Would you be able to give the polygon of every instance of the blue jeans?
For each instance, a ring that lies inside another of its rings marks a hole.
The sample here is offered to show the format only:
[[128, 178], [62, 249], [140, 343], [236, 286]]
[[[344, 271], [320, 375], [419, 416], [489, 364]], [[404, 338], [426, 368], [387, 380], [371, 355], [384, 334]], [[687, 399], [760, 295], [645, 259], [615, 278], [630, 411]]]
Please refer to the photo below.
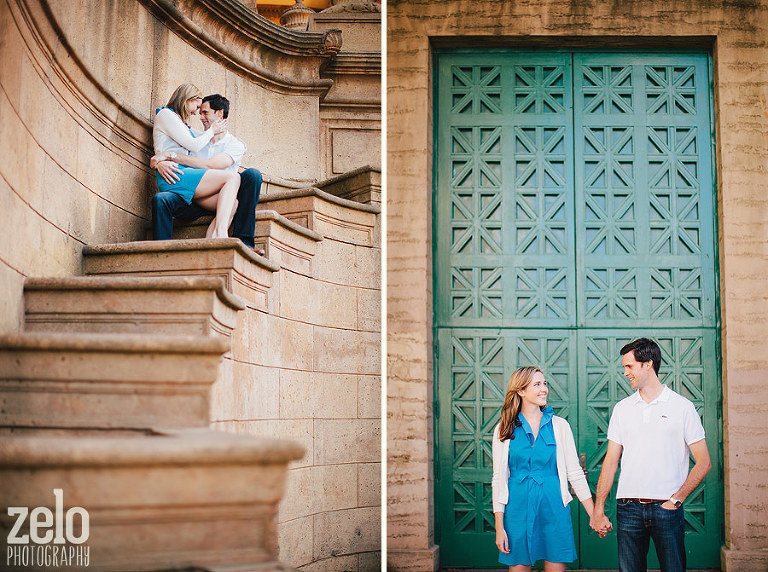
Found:
[[[153, 240], [168, 240], [172, 238], [173, 230], [173, 217], [189, 222], [205, 215], [215, 214], [194, 203], [187, 205], [182, 197], [174, 192], [157, 192], [152, 199]], [[259, 199], [262, 180], [262, 174], [256, 168], [249, 168], [240, 173], [241, 181], [237, 196], [238, 204], [233, 220], [233, 237], [239, 238], [247, 246], [254, 249], [255, 215], [255, 209]]]
[[685, 522], [683, 508], [668, 510], [661, 507], [662, 502], [643, 504], [635, 500], [617, 499], [617, 531], [619, 570], [623, 572], [645, 572], [647, 568], [647, 557], [650, 539], [653, 539], [660, 566], [661, 572], [684, 572], [686, 568], [686, 557], [684, 543]]

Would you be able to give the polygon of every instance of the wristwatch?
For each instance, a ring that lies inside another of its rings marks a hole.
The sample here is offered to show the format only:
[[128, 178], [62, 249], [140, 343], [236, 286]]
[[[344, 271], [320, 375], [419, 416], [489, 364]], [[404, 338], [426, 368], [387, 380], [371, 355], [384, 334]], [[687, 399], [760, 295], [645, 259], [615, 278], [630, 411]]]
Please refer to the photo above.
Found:
[[670, 497], [668, 500], [674, 504], [675, 508], [680, 508], [682, 505], [682, 501], [679, 500], [674, 498], [675, 497]]

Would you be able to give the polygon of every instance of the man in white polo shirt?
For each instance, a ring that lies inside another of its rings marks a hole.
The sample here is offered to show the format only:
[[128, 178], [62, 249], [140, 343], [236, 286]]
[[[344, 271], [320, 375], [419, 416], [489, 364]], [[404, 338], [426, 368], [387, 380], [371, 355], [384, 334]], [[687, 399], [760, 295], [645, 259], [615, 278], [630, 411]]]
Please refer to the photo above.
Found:
[[[621, 468], [617, 492], [617, 532], [619, 568], [621, 572], [646, 571], [649, 540], [653, 539], [662, 572], [684, 571], [686, 567], [684, 540], [685, 525], [683, 503], [702, 481], [711, 467], [703, 426], [693, 404], [688, 400], [660, 382], [658, 375], [661, 359], [660, 347], [652, 340], [642, 337], [626, 345], [620, 350], [624, 372], [635, 393], [617, 403], [612, 413], [608, 430], [608, 445], [597, 486], [595, 505], [589, 525], [598, 532], [613, 528], [604, 509], [620, 460]], [[689, 450], [696, 461], [689, 474]]]

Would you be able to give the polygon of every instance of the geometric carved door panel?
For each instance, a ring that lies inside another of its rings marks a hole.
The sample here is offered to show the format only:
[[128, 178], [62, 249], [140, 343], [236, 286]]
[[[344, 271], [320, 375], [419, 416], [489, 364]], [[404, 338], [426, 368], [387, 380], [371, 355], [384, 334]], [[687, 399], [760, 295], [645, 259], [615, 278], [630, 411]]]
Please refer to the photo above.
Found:
[[[711, 474], [686, 504], [688, 562], [691, 567], [717, 566], [722, 535], [722, 499], [720, 445], [719, 319], [716, 296], [715, 225], [708, 55], [704, 54], [507, 52], [445, 52], [437, 56], [435, 197], [434, 202], [436, 525], [443, 566], [492, 566], [496, 562], [490, 496], [490, 436], [498, 416], [509, 374], [520, 365], [542, 365], [550, 386], [550, 403], [572, 423], [580, 451], [586, 455], [593, 492], [605, 448], [605, 431], [612, 406], [631, 391], [621, 373], [618, 350], [626, 341], [644, 334], [658, 340], [664, 353], [661, 378], [695, 403], [703, 419], [713, 459]], [[580, 567], [615, 567], [615, 538], [598, 542], [579, 510], [573, 510]]]

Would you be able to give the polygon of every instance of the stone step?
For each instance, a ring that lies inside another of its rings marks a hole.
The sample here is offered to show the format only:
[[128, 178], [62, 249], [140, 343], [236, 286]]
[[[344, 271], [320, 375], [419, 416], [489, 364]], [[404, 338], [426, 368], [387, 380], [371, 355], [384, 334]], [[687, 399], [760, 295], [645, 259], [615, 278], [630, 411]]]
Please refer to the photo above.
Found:
[[[82, 548], [88, 548], [89, 566], [71, 568], [96, 571], [203, 570], [277, 571], [290, 569], [277, 561], [277, 509], [285, 488], [288, 462], [302, 457], [304, 448], [290, 441], [250, 438], [207, 430], [184, 429], [133, 433], [85, 432], [69, 435], [48, 435], [43, 432], [19, 436], [0, 435], [0, 478], [4, 505], [18, 507], [46, 507], [56, 515], [55, 489], [61, 489], [61, 514], [79, 506], [87, 512], [89, 535]], [[4, 544], [16, 518], [0, 516], [0, 538]], [[73, 536], [83, 534], [80, 516], [71, 519]], [[29, 534], [29, 519], [19, 533]], [[3, 546], [3, 561], [9, 547]], [[46, 566], [27, 568], [45, 570]], [[78, 547], [68, 543], [63, 547]]]
[[[263, 249], [266, 258], [278, 264], [282, 267], [308, 276], [312, 276], [313, 258], [317, 251], [316, 244], [324, 239], [320, 234], [296, 223], [271, 210], [256, 210], [255, 241], [256, 250]], [[174, 239], [182, 240], [187, 239], [203, 238], [213, 216], [204, 216], [190, 223], [177, 222], [174, 227]]]
[[377, 206], [381, 206], [381, 169], [373, 166], [364, 166], [317, 183], [315, 187], [332, 195], [355, 202]]
[[270, 289], [273, 279], [273, 273], [280, 269], [278, 264], [258, 255], [236, 238], [200, 239], [157, 241], [144, 241], [83, 247], [84, 273], [88, 275], [131, 276], [215, 276], [223, 279], [226, 289], [244, 300], [247, 305], [262, 310], [270, 311]]
[[363, 204], [336, 196], [314, 187], [289, 190], [274, 193], [261, 199], [259, 205], [266, 209], [275, 211], [284, 217], [327, 238], [358, 245], [371, 246], [379, 246], [380, 241], [376, 229], [377, 217], [381, 210], [379, 206]]
[[264, 249], [266, 256], [271, 260], [290, 270], [309, 276], [313, 276], [314, 257], [317, 251], [317, 243], [323, 240], [323, 235], [294, 222], [272, 210], [257, 210], [256, 214], [255, 237], [255, 245]]
[[187, 335], [218, 335], [228, 339], [236, 323], [237, 312], [245, 308], [244, 302], [226, 290], [222, 279], [214, 277], [96, 277], [40, 278], [27, 279], [24, 284], [25, 330], [40, 332], [102, 332], [145, 333]]
[[0, 428], [101, 428], [144, 429], [158, 427], [205, 427], [209, 424], [210, 389], [217, 377], [222, 354], [229, 349], [228, 341], [212, 336], [178, 336], [138, 334], [117, 334], [24, 333], [0, 336]]

